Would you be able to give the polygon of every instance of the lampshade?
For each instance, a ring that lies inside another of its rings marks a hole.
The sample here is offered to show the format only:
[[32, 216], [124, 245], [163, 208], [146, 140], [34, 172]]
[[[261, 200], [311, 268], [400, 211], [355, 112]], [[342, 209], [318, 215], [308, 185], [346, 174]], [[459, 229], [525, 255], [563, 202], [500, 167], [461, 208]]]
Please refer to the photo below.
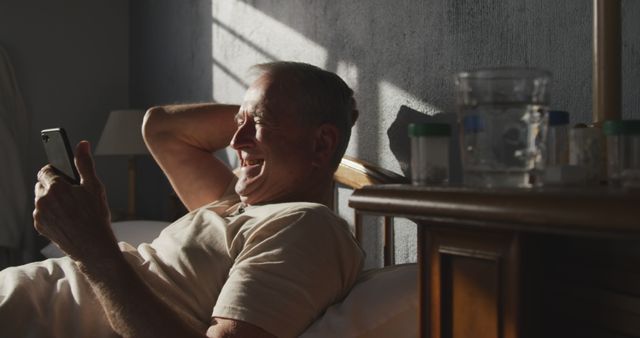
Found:
[[96, 155], [135, 155], [148, 154], [148, 151], [144, 143], [141, 132], [141, 127], [144, 114], [144, 110], [115, 110], [110, 112], [107, 122], [103, 130], [95, 152]]

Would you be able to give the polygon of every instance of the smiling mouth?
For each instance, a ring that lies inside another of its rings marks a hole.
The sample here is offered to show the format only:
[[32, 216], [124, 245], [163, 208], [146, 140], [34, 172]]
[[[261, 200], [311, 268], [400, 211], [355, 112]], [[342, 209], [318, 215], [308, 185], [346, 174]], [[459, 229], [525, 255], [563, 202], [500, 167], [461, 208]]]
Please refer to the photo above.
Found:
[[264, 160], [259, 160], [255, 159], [253, 160], [245, 160], [243, 166], [251, 166], [263, 164]]

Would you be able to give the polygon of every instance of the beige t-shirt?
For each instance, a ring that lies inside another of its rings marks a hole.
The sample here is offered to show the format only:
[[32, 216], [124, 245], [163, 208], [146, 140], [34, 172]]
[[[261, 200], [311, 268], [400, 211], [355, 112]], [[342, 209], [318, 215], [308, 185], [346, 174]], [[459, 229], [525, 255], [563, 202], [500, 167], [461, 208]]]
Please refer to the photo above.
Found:
[[298, 202], [241, 207], [236, 195], [229, 195], [221, 200], [191, 212], [167, 228], [150, 244], [142, 244], [136, 249], [121, 242], [121, 247], [127, 258], [159, 296], [199, 329], [206, 329], [210, 324], [212, 316], [241, 320], [260, 327], [278, 337], [292, 337], [298, 335], [331, 304], [343, 298], [354, 283], [362, 267], [363, 255], [344, 221], [323, 205]]

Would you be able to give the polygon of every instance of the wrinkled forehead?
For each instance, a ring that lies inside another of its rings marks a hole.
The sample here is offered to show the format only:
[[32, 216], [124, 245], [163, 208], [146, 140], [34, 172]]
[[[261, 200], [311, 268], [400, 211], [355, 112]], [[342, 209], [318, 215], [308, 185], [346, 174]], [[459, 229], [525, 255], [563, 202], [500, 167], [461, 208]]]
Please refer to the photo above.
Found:
[[286, 115], [289, 117], [297, 115], [298, 111], [296, 104], [295, 95], [297, 95], [296, 90], [287, 85], [286, 80], [280, 77], [276, 78], [268, 74], [263, 74], [252, 83], [245, 94], [241, 108], [241, 110], [250, 113], [258, 111], [264, 113], [279, 115]]

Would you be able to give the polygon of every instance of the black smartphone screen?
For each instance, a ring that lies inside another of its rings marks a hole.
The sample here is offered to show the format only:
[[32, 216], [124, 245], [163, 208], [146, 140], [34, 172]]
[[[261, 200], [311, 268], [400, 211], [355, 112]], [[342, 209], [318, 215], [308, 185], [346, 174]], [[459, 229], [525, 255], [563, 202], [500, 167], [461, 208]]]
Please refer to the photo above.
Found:
[[79, 183], [79, 176], [74, 163], [74, 156], [69, 143], [65, 130], [62, 128], [54, 128], [50, 129], [41, 130], [41, 138], [49, 163], [57, 170], [68, 178], [72, 183], [77, 184]]

